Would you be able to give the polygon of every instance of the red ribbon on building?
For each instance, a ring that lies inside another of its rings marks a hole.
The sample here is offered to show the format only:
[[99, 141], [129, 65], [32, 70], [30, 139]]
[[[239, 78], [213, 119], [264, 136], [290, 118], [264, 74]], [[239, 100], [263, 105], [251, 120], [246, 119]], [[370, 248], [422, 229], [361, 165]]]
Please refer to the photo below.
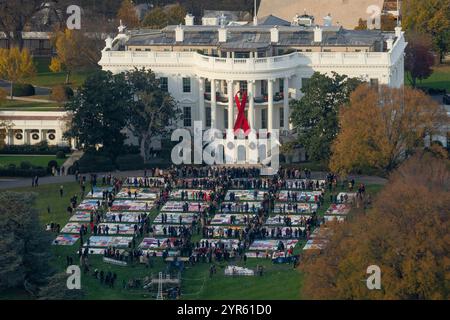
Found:
[[239, 91], [235, 96], [235, 100], [238, 111], [238, 113], [234, 127], [234, 128], [235, 133], [237, 130], [242, 129], [246, 134], [250, 127], [248, 121], [245, 115], [245, 108], [247, 100], [247, 94], [244, 90], [244, 92], [242, 95], [242, 100], [239, 99]]

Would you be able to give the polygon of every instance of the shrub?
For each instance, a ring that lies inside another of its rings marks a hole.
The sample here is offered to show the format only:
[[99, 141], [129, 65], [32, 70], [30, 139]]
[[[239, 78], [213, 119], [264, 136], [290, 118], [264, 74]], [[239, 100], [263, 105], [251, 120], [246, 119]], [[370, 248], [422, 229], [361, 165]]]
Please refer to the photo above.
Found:
[[50, 160], [48, 163], [47, 167], [49, 168], [53, 168], [53, 167], [57, 168], [58, 166], [58, 164], [56, 160]]
[[143, 169], [144, 167], [144, 162], [142, 157], [138, 154], [126, 154], [117, 157], [116, 162], [117, 168], [122, 171], [129, 170], [136, 170]]
[[10, 166], [7, 168], [1, 168], [0, 166], [0, 176], [15, 177], [32, 177], [37, 176], [41, 177], [47, 175], [47, 170], [43, 168], [39, 168], [25, 169], [17, 168]]
[[59, 159], [65, 159], [66, 155], [65, 155], [64, 151], [60, 150], [56, 152], [56, 158]]
[[74, 95], [72, 88], [68, 86], [58, 85], [53, 88], [51, 92], [51, 99], [56, 101], [60, 103], [62, 103], [71, 99]]
[[103, 171], [107, 172], [110, 171], [114, 171], [116, 168], [111, 158], [106, 155], [101, 153], [88, 152], [83, 155], [84, 156], [74, 163], [75, 169], [81, 173], [96, 172]]
[[45, 143], [42, 143], [34, 145], [5, 145], [0, 151], [1, 154], [25, 154], [48, 155], [55, 155], [59, 151], [63, 151], [65, 154], [70, 153], [70, 147], [49, 146]]
[[31, 163], [27, 161], [22, 161], [20, 164], [20, 169], [22, 169], [27, 170], [32, 168], [33, 167]]
[[13, 96], [21, 97], [26, 96], [31, 96], [35, 95], [35, 88], [30, 84], [26, 84], [17, 83], [13, 84]]

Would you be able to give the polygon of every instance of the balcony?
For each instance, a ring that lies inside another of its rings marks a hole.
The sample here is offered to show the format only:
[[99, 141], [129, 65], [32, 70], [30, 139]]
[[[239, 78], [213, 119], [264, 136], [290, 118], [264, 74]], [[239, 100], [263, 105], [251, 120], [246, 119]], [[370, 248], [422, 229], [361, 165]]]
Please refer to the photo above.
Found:
[[[268, 94], [260, 96], [255, 96], [253, 101], [257, 104], [263, 104], [268, 102]], [[216, 94], [216, 101], [220, 103], [228, 103], [228, 98], [229, 97], [221, 95], [218, 91]], [[283, 101], [284, 97], [283, 93], [279, 92], [273, 96], [273, 101], [276, 102]], [[211, 93], [204, 93], [204, 97], [205, 101], [211, 101]]]

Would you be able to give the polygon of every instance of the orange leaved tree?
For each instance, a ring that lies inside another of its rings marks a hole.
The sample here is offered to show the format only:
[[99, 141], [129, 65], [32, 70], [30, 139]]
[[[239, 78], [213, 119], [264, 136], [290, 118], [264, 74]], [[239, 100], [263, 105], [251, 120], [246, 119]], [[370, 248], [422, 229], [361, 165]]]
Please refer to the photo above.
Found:
[[[450, 184], [449, 161], [421, 151], [405, 161], [390, 177], [389, 182], [377, 196], [371, 209], [365, 214], [357, 215], [342, 224], [329, 226], [333, 232], [327, 247], [320, 252], [311, 253], [305, 256], [301, 266], [304, 276], [303, 297], [313, 299], [449, 299], [450, 286], [448, 281], [450, 236], [449, 232]], [[367, 284], [367, 268], [373, 265], [379, 266], [381, 272], [380, 277], [381, 289], [369, 290]]]
[[364, 84], [357, 88], [351, 95], [349, 104], [340, 108], [339, 121], [340, 131], [332, 146], [332, 156], [330, 162], [330, 169], [345, 175], [350, 172], [368, 168], [373, 168], [387, 172], [395, 168], [417, 148], [423, 146], [425, 136], [430, 137], [434, 134], [438, 134], [444, 125], [448, 124], [448, 118], [443, 108], [421, 91], [406, 87], [398, 88], [391, 88], [386, 86], [374, 87]]

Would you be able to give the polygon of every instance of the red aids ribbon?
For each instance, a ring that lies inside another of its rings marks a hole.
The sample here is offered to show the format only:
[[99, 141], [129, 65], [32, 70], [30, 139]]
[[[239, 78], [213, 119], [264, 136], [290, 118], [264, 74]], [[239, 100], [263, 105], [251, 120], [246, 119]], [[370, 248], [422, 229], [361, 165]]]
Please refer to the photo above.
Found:
[[236, 132], [237, 130], [241, 129], [246, 133], [250, 128], [249, 124], [245, 116], [245, 108], [247, 100], [247, 94], [245, 91], [242, 96], [242, 100], [239, 100], [239, 96], [237, 95], [241, 92], [238, 92], [235, 96], [235, 100], [238, 111], [238, 113], [234, 127], [234, 131]]

